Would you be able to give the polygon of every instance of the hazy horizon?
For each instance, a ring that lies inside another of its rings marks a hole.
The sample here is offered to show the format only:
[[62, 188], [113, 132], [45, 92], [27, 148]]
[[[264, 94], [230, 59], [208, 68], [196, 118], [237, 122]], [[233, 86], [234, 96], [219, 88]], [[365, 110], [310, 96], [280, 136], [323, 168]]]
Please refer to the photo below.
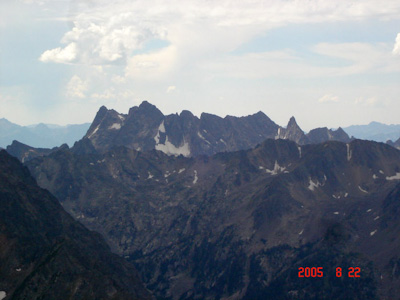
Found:
[[[57, 124], [52, 123], [48, 123], [42, 122], [24, 125], [19, 124], [11, 121], [4, 117], [0, 117], [0, 120], [4, 119], [12, 123], [20, 126], [31, 127], [37, 126], [41, 124], [48, 126], [63, 127], [77, 125], [91, 124], [93, 122], [94, 118], [86, 122], [80, 123]], [[400, 123], [389, 123], [389, 124], [384, 122], [370, 121], [369, 123], [363, 124], [352, 124], [348, 126], [328, 127], [329, 129], [335, 129], [335, 130], [339, 127], [346, 128], [344, 127], [359, 126], [367, 126], [373, 124], [371, 123], [376, 123], [388, 126], [399, 126], [400, 124]], [[318, 127], [311, 128], [307, 130], [300, 125], [297, 120], [296, 121], [300, 127], [303, 131], [308, 132], [313, 129], [317, 128]], [[286, 127], [287, 123], [287, 122], [284, 124], [276, 124], [282, 127]], [[128, 111], [125, 112], [117, 111], [118, 113], [123, 114], [128, 114]], [[224, 118], [232, 115], [224, 115], [226, 116], [216, 115], [222, 118]], [[197, 117], [200, 118], [201, 114], [197, 115], [198, 114], [193, 114]], [[244, 117], [249, 115], [244, 115], [242, 116], [233, 116], [236, 117]], [[161, 112], [165, 115], [167, 115], [162, 110]], [[180, 112], [175, 112], [179, 114], [183, 111], [178, 111]], [[209, 112], [201, 112], [204, 113], [211, 113]], [[252, 113], [256, 115], [257, 112]], [[265, 114], [269, 117], [264, 111], [263, 113]], [[326, 127], [328, 126], [319, 126], [322, 127]], [[106, 109], [112, 109], [110, 108], [106, 107], [108, 108]], [[274, 121], [276, 123], [273, 119], [270, 120]]]

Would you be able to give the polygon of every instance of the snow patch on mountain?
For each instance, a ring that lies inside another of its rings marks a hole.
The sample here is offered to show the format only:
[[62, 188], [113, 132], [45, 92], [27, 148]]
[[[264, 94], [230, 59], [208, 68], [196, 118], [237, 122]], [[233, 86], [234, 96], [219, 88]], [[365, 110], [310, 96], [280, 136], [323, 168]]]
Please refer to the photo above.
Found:
[[186, 157], [190, 156], [190, 152], [189, 145], [188, 143], [184, 141], [183, 145], [177, 147], [171, 143], [168, 139], [167, 135], [166, 138], [165, 144], [159, 144], [159, 131], [156, 137], [155, 136], [156, 144], [155, 149], [163, 152], [168, 155], [172, 155], [177, 156], [182, 155]]
[[194, 170], [194, 177], [193, 184], [196, 184], [198, 180], [197, 171], [198, 170]]
[[400, 180], [400, 173], [399, 172], [395, 174], [397, 175], [386, 177], [386, 180]]
[[6, 292], [4, 291], [0, 291], [0, 300], [4, 299], [6, 296]]
[[350, 144], [346, 144], [347, 150], [347, 160], [350, 161], [352, 157], [352, 151], [350, 149]]
[[316, 182], [312, 181], [311, 177], [309, 180], [309, 184], [308, 189], [312, 191], [314, 191], [314, 189], [320, 186], [321, 186], [321, 182], [320, 184], [318, 180]]
[[277, 163], [279, 162], [275, 161], [274, 169], [273, 170], [265, 169], [266, 173], [268, 173], [272, 175], [276, 175], [280, 172], [281, 172], [285, 171], [286, 167], [282, 167]]
[[158, 129], [159, 131], [160, 132], [165, 133], [166, 132], [164, 124], [164, 119], [161, 124], [160, 124]]
[[278, 128], [277, 135], [276, 133], [275, 139], [279, 139], [281, 131], [281, 128]]
[[112, 124], [109, 128], [109, 129], [113, 129], [118, 130], [121, 128], [121, 124], [117, 123]]
[[199, 132], [197, 132], [197, 135], [203, 140], [207, 143], [210, 144], [210, 142], [204, 138], [204, 136]]
[[367, 193], [369, 192], [365, 190], [359, 186], [358, 185], [359, 190], [365, 193]]
[[98, 130], [100, 125], [100, 123], [88, 137], [90, 139]]

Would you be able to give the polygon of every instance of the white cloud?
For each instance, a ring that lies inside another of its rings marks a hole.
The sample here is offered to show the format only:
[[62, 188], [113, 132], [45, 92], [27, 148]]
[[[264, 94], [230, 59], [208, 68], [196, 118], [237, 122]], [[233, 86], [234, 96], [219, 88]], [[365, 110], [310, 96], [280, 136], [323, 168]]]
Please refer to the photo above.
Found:
[[394, 47], [392, 53], [395, 55], [400, 55], [400, 33], [398, 33], [396, 39]]
[[88, 90], [88, 82], [83, 80], [78, 76], [74, 75], [70, 80], [67, 85], [67, 87], [66, 96], [72, 98], [86, 98], [85, 92]]
[[175, 46], [169, 46], [162, 49], [151, 53], [138, 55], [132, 57], [128, 62], [126, 69], [126, 76], [136, 79], [138, 78], [145, 79], [150, 79], [155, 80], [155, 79], [163, 77], [173, 70], [175, 63], [178, 58], [177, 52]]
[[47, 0], [22, 0], [23, 3], [28, 4], [35, 4], [42, 5], [47, 4], [45, 3], [49, 1]]
[[322, 103], [331, 102], [339, 102], [339, 97], [337, 96], [335, 96], [331, 94], [327, 94], [323, 96], [319, 99], [318, 98], [318, 102]]
[[111, 87], [112, 88], [107, 89], [100, 93], [91, 93], [90, 98], [97, 100], [110, 100], [110, 99], [118, 101], [129, 99], [132, 99], [135, 95], [134, 91], [128, 90], [116, 90], [115, 88]]
[[[67, 47], [48, 50], [42, 54], [41, 61], [50, 61], [60, 63], [68, 63], [74, 60], [78, 63], [92, 65], [125, 63], [127, 58], [131, 55], [133, 51], [141, 49], [146, 41], [156, 38], [164, 38], [163, 29], [150, 22], [143, 20], [144, 15], [140, 18], [132, 12], [124, 10], [115, 14], [112, 9], [103, 11], [99, 8], [101, 11], [100, 15], [96, 14], [96, 10], [77, 15], [73, 23], [74, 27], [64, 35], [61, 41]], [[74, 56], [59, 55], [67, 51], [69, 53], [73, 44]]]
[[59, 47], [54, 49], [45, 51], [40, 57], [39, 60], [43, 62], [48, 62], [67, 63], [71, 63], [75, 61], [77, 57], [78, 53], [78, 51], [76, 43], [70, 43], [64, 48]]
[[117, 96], [114, 89], [108, 89], [101, 93], [95, 93], [91, 94], [91, 98], [104, 100], [105, 99], [115, 99]]
[[329, 43], [320, 43], [314, 47], [314, 51], [318, 54], [333, 58], [340, 59], [337, 67], [329, 68], [325, 68], [325, 75], [343, 76], [371, 72], [377, 73], [392, 72], [400, 72], [400, 62], [393, 57], [390, 52], [390, 46], [386, 44], [348, 43], [339, 43], [335, 44]]
[[113, 83], [120, 84], [126, 83], [126, 77], [121, 76], [117, 75], [113, 75], [111, 80], [112, 80]]
[[[180, 57], [175, 63], [191, 61], [198, 56], [211, 55], [216, 56], [221, 53], [226, 53], [255, 37], [271, 29], [289, 24], [297, 24], [327, 22], [361, 20], [371, 17], [386, 19], [400, 18], [400, 3], [396, 0], [386, 0], [381, 5], [377, 5], [375, 0], [359, 1], [291, 0], [286, 1], [276, 0], [256, 0], [240, 2], [231, 0], [219, 1], [188, 0], [183, 3], [177, 0], [165, 1], [158, 0], [140, 1], [111, 1], [99, 0], [85, 5], [81, 4], [78, 11], [74, 17], [73, 28], [65, 34], [62, 40], [65, 47], [48, 50], [43, 53], [43, 61], [49, 61], [61, 63], [69, 63], [73, 61], [85, 64], [111, 64], [120, 63], [124, 64], [138, 55], [135, 51], [142, 49], [149, 40], [158, 39], [167, 41], [174, 47], [179, 54], [190, 53]], [[68, 48], [73, 44], [77, 44], [75, 55], [61, 55], [72, 52]]]
[[[268, 52], [248, 53], [241, 55], [227, 55], [199, 62], [196, 67], [206, 73], [212, 74], [213, 77], [237, 78], [246, 79], [269, 78], [316, 78], [337, 77], [362, 74], [374, 74], [400, 72], [400, 61], [391, 55], [391, 51], [389, 45], [381, 44], [374, 45], [363, 43], [342, 43], [338, 44], [328, 43], [322, 43], [317, 45], [310, 50], [320, 56], [321, 60], [318, 65], [291, 50], [272, 51]], [[335, 60], [335, 64], [331, 64], [331, 60]]]
[[[384, 0], [379, 3], [375, 0], [339, 0], [335, 1], [317, 0], [261, 0], [233, 1], [188, 0], [183, 2], [176, 0], [131, 0], [92, 0], [88, 1], [68, 0], [47, 1], [42, 11], [40, 5], [26, 5], [30, 12], [34, 9], [41, 12], [31, 15], [31, 19], [69, 19], [64, 36], [59, 36], [60, 42], [41, 50], [40, 61], [69, 64], [68, 68], [61, 68], [60, 79], [67, 74], [67, 81], [76, 73], [79, 79], [69, 89], [68, 103], [59, 112], [68, 111], [70, 120], [76, 111], [83, 121], [85, 110], [96, 112], [100, 104], [124, 111], [146, 98], [165, 112], [173, 113], [184, 108], [199, 114], [204, 111], [220, 114], [245, 115], [262, 109], [275, 121], [285, 123], [292, 113], [306, 121], [310, 119], [308, 114], [319, 115], [319, 125], [327, 125], [331, 112], [323, 113], [327, 107], [341, 113], [341, 105], [313, 105], [319, 100], [332, 101], [332, 97], [339, 96], [341, 104], [352, 106], [346, 116], [350, 121], [356, 111], [360, 111], [359, 120], [366, 120], [365, 112], [375, 108], [366, 104], [372, 102], [369, 95], [379, 95], [380, 102], [390, 98], [397, 109], [398, 87], [393, 87], [394, 92], [388, 96], [387, 86], [393, 84], [399, 73], [400, 67], [399, 56], [394, 56], [393, 38], [385, 44], [349, 43], [322, 43], [308, 49], [303, 48], [312, 42], [312, 37], [319, 41], [332, 41], [334, 33], [325, 31], [325, 24], [331, 22], [338, 26], [338, 32], [354, 24], [365, 24], [368, 31], [376, 21], [381, 29], [399, 22], [382, 23], [382, 19], [400, 19], [400, 1]], [[268, 35], [270, 30], [294, 24], [313, 24], [321, 29], [304, 32], [305, 44], [301, 44], [304, 35], [293, 37], [281, 36], [283, 43], [268, 45], [268, 49], [276, 50], [255, 53], [243, 52], [256, 44], [259, 52], [258, 41], [276, 41], [279, 33], [295, 33], [294, 25]], [[358, 25], [357, 30], [352, 30], [342, 38], [346, 41], [356, 32], [362, 31]], [[298, 53], [290, 49], [274, 48], [283, 44], [303, 51]], [[5, 21], [0, 18], [0, 23], [9, 26], [9, 19], [21, 18], [19, 14], [14, 15]], [[167, 94], [167, 87], [173, 84], [178, 87], [173, 93]], [[360, 96], [365, 97], [356, 104], [364, 104], [361, 108], [353, 102]], [[64, 2], [62, 9], [56, 9], [55, 2]], [[385, 111], [385, 116], [395, 112], [395, 108]], [[371, 40], [382, 40], [382, 36], [371, 36]], [[376, 90], [365, 92], [367, 86], [372, 86]], [[354, 40], [365, 40], [363, 36], [355, 36]], [[329, 126], [338, 126], [340, 121], [336, 120]], [[53, 35], [62, 27], [51, 29]], [[309, 128], [316, 127], [311, 118]], [[92, 66], [98, 66], [101, 70], [93, 70]], [[373, 22], [357, 23], [367, 19]], [[327, 32], [326, 36], [318, 35], [322, 32]], [[41, 31], [44, 37], [48, 31]], [[37, 3], [41, 0], [31, 0]]]
[[354, 102], [355, 104], [360, 105], [371, 106], [375, 106], [379, 104], [378, 99], [374, 97], [358, 97]]
[[166, 91], [166, 93], [170, 93], [176, 90], [176, 86], [169, 86]]

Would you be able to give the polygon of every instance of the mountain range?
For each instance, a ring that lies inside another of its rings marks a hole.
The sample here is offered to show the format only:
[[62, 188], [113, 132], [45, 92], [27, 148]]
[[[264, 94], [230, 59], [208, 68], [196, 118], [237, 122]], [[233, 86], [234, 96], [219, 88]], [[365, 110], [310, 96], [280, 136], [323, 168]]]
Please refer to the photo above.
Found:
[[32, 147], [43, 148], [53, 148], [65, 143], [71, 146], [78, 140], [80, 140], [84, 135], [89, 127], [90, 123], [75, 125], [68, 125], [64, 126], [44, 124], [40, 124], [28, 126], [21, 126], [13, 123], [3, 118], [0, 121], [0, 147], [4, 148], [12, 143], [13, 140], [17, 140]]
[[92, 144], [96, 150], [102, 152], [107, 151], [116, 146], [123, 146], [140, 151], [159, 150], [169, 155], [181, 155], [186, 156], [211, 155], [221, 152], [226, 152], [248, 149], [254, 147], [268, 138], [278, 139], [279, 138], [292, 140], [300, 144], [315, 143], [331, 140], [337, 140], [347, 142], [351, 140], [340, 127], [336, 132], [325, 128], [319, 128], [312, 131], [307, 135], [301, 130], [292, 116], [286, 128], [279, 127], [261, 111], [255, 114], [244, 117], [237, 117], [227, 116], [223, 118], [210, 114], [204, 113], [198, 118], [188, 111], [183, 111], [179, 114], [164, 115], [153, 105], [145, 101], [140, 106], [131, 108], [127, 115], [118, 113], [114, 110], [108, 110], [105, 106], [101, 107], [85, 136]]
[[[280, 127], [261, 112], [245, 117], [220, 117], [204, 113], [199, 118], [187, 111], [165, 116], [153, 105], [145, 101], [124, 115], [102, 106], [85, 135], [70, 148], [66, 145], [49, 149], [39, 149], [14, 141], [6, 150], [24, 162], [39, 186], [51, 192], [71, 216], [88, 228], [101, 234], [113, 251], [135, 266], [146, 287], [158, 299], [368, 299], [400, 299], [400, 223], [397, 216], [400, 211], [400, 151], [386, 144], [349, 138], [343, 129], [317, 128], [305, 134], [292, 116], [286, 127]], [[322, 268], [320, 277], [299, 277], [299, 268]], [[119, 272], [115, 276], [123, 279], [124, 273]], [[352, 277], [356, 269], [360, 277]]]
[[[234, 151], [254, 146], [267, 138], [280, 138], [293, 140], [300, 144], [317, 143], [332, 140], [348, 142], [350, 136], [354, 138], [385, 142], [394, 147], [400, 147], [400, 125], [388, 125], [377, 122], [372, 122], [367, 125], [353, 125], [335, 130], [324, 127], [313, 129], [308, 133], [302, 132], [293, 116], [286, 127], [282, 127], [276, 124], [261, 111], [253, 115], [242, 117], [227, 116], [223, 118], [205, 112], [198, 118], [188, 111], [183, 111], [179, 114], [175, 114], [164, 116], [157, 108], [146, 101], [138, 107], [132, 107], [128, 114], [121, 114], [113, 110], [109, 110], [104, 106], [99, 110], [93, 123], [63, 126], [48, 124], [41, 124], [26, 126], [14, 124], [5, 119], [0, 119], [0, 147], [4, 148], [15, 140], [35, 148], [45, 148], [50, 149], [65, 144], [71, 146], [84, 136], [90, 138], [97, 149], [105, 150], [114, 145], [124, 145], [134, 149], [147, 150], [156, 148], [167, 153], [177, 155], [194, 156], [201, 154], [211, 155], [223, 151]], [[188, 148], [190, 144], [194, 150], [192, 154]], [[155, 118], [150, 123], [149, 116]], [[100, 127], [102, 132], [96, 132]], [[165, 133], [166, 127], [169, 132]]]
[[371, 140], [381, 142], [385, 142], [389, 140], [395, 141], [400, 139], [400, 125], [389, 125], [377, 122], [372, 122], [366, 125], [354, 125], [343, 128], [351, 136], [353, 136], [359, 139]]
[[[73, 145], [72, 152], [90, 153], [107, 151], [117, 146], [123, 146], [140, 151], [148, 151], [154, 149], [161, 151], [169, 155], [191, 157], [202, 155], [211, 155], [221, 152], [226, 152], [249, 149], [262, 142], [267, 138], [292, 140], [301, 145], [317, 143], [333, 140], [347, 142], [351, 140], [341, 128], [334, 130], [326, 128], [316, 128], [305, 134], [297, 124], [294, 116], [290, 119], [288, 124], [285, 128], [277, 125], [261, 112], [244, 117], [227, 116], [223, 118], [211, 114], [203, 113], [199, 119], [188, 111], [184, 111], [179, 114], [164, 115], [153, 105], [145, 101], [137, 107], [132, 107], [127, 115], [118, 113], [114, 110], [108, 110], [105, 106], [101, 107], [84, 137]], [[45, 148], [36, 148], [14, 140], [12, 144], [7, 147], [7, 151], [24, 162], [35, 157], [49, 154], [60, 148], [69, 147], [65, 144], [51, 149]]]
[[[66, 210], [87, 227], [101, 233], [115, 252], [125, 257], [136, 266], [147, 287], [160, 299], [399, 299], [400, 291], [399, 222], [397, 215], [400, 210], [400, 151], [385, 144], [358, 140], [346, 143], [332, 141], [302, 146], [292, 141], [269, 139], [252, 149], [197, 157], [170, 156], [155, 150], [141, 152], [122, 146], [100, 153], [78, 154], [68, 149], [59, 150], [45, 157], [38, 157], [25, 163], [40, 185], [55, 194]], [[299, 267], [323, 267], [324, 278], [298, 278]], [[361, 268], [361, 277], [356, 279], [347, 277], [349, 268]], [[334, 273], [339, 266], [345, 271], [344, 276], [337, 278]]]

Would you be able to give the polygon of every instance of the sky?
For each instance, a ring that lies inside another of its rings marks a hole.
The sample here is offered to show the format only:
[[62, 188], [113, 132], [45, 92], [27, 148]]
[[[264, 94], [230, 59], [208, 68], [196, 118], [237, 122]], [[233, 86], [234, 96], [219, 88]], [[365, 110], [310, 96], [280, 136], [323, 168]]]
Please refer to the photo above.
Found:
[[102, 104], [123, 113], [145, 100], [157, 106], [164, 114], [177, 113], [188, 109], [198, 116], [204, 111], [223, 117], [227, 115], [243, 116], [262, 111], [278, 124], [284, 126], [293, 115], [303, 130], [326, 126], [332, 128], [376, 121], [388, 124], [400, 124], [400, 0], [335, 0], [241, 0], [148, 0], [144, 1], [74, 0], [1, 0], [0, 5], [0, 116], [23, 126], [42, 122], [61, 125], [91, 122]]

